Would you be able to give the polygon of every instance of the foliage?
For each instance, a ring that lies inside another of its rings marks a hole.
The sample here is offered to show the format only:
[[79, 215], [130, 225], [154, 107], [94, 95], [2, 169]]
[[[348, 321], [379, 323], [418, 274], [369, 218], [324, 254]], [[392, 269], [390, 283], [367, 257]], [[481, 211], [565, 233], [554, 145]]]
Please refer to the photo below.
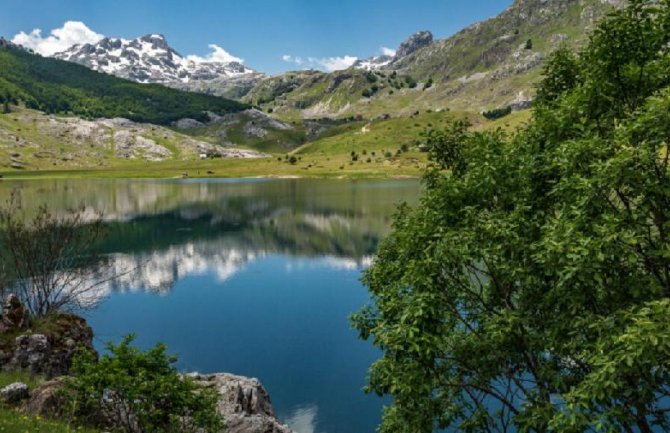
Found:
[[373, 303], [352, 317], [357, 330], [382, 350], [384, 356], [371, 367], [368, 390], [393, 396], [393, 403], [385, 412], [381, 432], [431, 432], [438, 428], [469, 432], [620, 432], [649, 432], [670, 430], [670, 332], [670, 186], [668, 144], [670, 140], [670, 3], [633, 0], [627, 8], [612, 13], [599, 25], [578, 57], [561, 50], [549, 61], [545, 80], [540, 86], [532, 122], [512, 137], [500, 131], [471, 132], [463, 123], [425, 135], [433, 165], [424, 177], [425, 191], [417, 209], [399, 208], [393, 232], [381, 247], [373, 267], [363, 277], [373, 296]]
[[0, 209], [0, 265], [9, 275], [6, 289], [16, 294], [32, 316], [39, 318], [63, 310], [74, 310], [92, 307], [97, 300], [96, 289], [103, 281], [95, 278], [104, 264], [103, 259], [90, 248], [103, 238], [104, 234], [102, 221], [100, 214], [88, 220], [83, 210], [71, 211], [64, 215], [53, 214], [46, 205], [40, 206], [32, 218], [26, 218], [22, 213], [21, 204], [17, 196], [13, 196], [6, 206]]
[[40, 416], [29, 416], [12, 409], [0, 407], [0, 432], [7, 433], [99, 433], [99, 430], [95, 430], [91, 429], [72, 426], [63, 421], [57, 420], [46, 419]]
[[10, 102], [21, 101], [29, 108], [37, 109], [49, 113], [72, 113], [82, 117], [99, 118], [123, 117], [131, 120], [165, 125], [182, 118], [191, 118], [202, 121], [207, 120], [207, 111], [221, 114], [240, 111], [248, 107], [244, 105], [227, 99], [202, 94], [185, 92], [158, 85], [148, 85], [135, 83], [109, 75], [96, 72], [80, 65], [55, 59], [42, 57], [17, 48], [5, 47], [0, 49], [0, 95], [4, 95], [0, 101], [9, 100]]
[[128, 433], [146, 433], [219, 432], [223, 427], [223, 421], [216, 413], [217, 396], [214, 390], [200, 388], [187, 378], [182, 378], [174, 367], [177, 358], [167, 355], [165, 346], [160, 344], [144, 352], [131, 345], [134, 336], [126, 336], [120, 344], [107, 343], [108, 354], [103, 355], [99, 362], [90, 352], [83, 352], [76, 357], [73, 363], [73, 377], [68, 383], [67, 392], [75, 417], [91, 425]]
[[409, 76], [405, 76], [405, 82], [409, 88], [416, 88], [418, 84], [416, 80], [412, 77], [408, 75]]
[[502, 108], [498, 108], [488, 111], [483, 112], [482, 114], [486, 119], [493, 120], [501, 118], [511, 114], [512, 110], [511, 106], [509, 106]]

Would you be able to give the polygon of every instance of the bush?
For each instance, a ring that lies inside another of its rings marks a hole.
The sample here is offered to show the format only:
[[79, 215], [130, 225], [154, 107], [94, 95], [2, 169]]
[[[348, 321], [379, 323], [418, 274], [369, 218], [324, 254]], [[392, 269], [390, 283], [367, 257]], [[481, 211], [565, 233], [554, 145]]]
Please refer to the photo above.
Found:
[[95, 252], [92, 247], [103, 240], [105, 232], [100, 214], [89, 220], [85, 218], [84, 209], [73, 210], [63, 215], [53, 214], [46, 205], [40, 206], [34, 216], [27, 218], [23, 214], [19, 196], [13, 195], [7, 204], [0, 209], [0, 267], [8, 272], [4, 283], [12, 293], [16, 294], [31, 315], [38, 318], [63, 310], [80, 310], [94, 306], [99, 297], [96, 289], [102, 282], [100, 275], [106, 264], [105, 259]]
[[528, 39], [525, 44], [525, 47], [523, 47], [527, 50], [531, 50], [533, 47], [533, 43], [531, 39]]
[[492, 110], [483, 112], [482, 114], [485, 118], [489, 120], [493, 120], [501, 118], [511, 114], [512, 110], [512, 108], [508, 106], [509, 107], [499, 108]]
[[290, 159], [289, 157], [288, 161], [290, 164], [295, 165], [298, 161], [298, 159], [294, 156], [290, 156]]
[[409, 88], [416, 88], [418, 84], [417, 85], [417, 81], [414, 78], [410, 76], [406, 76], [405, 78], [405, 82]]
[[135, 337], [131, 335], [124, 338], [120, 344], [107, 343], [108, 354], [104, 355], [99, 362], [91, 352], [83, 352], [76, 356], [72, 366], [73, 377], [66, 383], [65, 394], [75, 418], [88, 425], [129, 433], [158, 433], [205, 432], [218, 433], [223, 427], [223, 419], [215, 412], [218, 397], [214, 391], [200, 388], [188, 379], [182, 378], [174, 367], [177, 358], [166, 354], [166, 346], [159, 344], [146, 352], [130, 345]]

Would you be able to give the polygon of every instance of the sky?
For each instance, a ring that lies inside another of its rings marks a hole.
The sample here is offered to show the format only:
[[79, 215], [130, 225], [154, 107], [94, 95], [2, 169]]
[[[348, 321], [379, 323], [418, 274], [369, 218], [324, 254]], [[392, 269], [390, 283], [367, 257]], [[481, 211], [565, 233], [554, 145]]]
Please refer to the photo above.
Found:
[[46, 55], [68, 44], [94, 41], [105, 35], [129, 39], [152, 33], [163, 34], [171, 46], [184, 56], [192, 55], [195, 60], [241, 60], [249, 67], [268, 73], [310, 68], [332, 70], [348, 66], [355, 59], [392, 52], [408, 36], [418, 31], [429, 30], [438, 38], [444, 38], [473, 23], [496, 15], [510, 5], [511, 0], [213, 0], [0, 0], [0, 36], [27, 44]]

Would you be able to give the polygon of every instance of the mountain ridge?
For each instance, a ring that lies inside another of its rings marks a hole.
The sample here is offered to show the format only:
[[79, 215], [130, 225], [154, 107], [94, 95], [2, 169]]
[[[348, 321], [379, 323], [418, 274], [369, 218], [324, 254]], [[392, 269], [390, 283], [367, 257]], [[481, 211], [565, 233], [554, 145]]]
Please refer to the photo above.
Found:
[[81, 64], [95, 70], [107, 73], [142, 83], [151, 83], [166, 84], [178, 82], [187, 83], [191, 81], [210, 80], [222, 77], [238, 77], [242, 75], [257, 73], [252, 69], [247, 67], [237, 60], [225, 61], [218, 61], [203, 59], [196, 60], [189, 56], [185, 57], [181, 55], [169, 45], [164, 35], [155, 33], [128, 40], [120, 38], [106, 37], [94, 44], [83, 44], [75, 45], [62, 52], [57, 53], [52, 57]]

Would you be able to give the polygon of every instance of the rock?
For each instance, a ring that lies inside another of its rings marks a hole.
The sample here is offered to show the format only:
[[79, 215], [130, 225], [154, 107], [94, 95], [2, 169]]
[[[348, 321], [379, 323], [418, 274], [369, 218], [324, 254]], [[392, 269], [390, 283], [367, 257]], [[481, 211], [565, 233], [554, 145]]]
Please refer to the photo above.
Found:
[[532, 97], [527, 97], [523, 91], [520, 91], [515, 99], [508, 105], [513, 111], [517, 111], [527, 109], [532, 107], [533, 101]]
[[415, 52], [420, 49], [425, 47], [429, 45], [433, 42], [433, 36], [431, 32], [427, 31], [421, 31], [413, 35], [401, 44], [396, 52], [395, 57], [396, 60], [407, 56]]
[[63, 314], [53, 319], [50, 325], [51, 330], [47, 333], [26, 333], [15, 338], [13, 346], [4, 348], [5, 356], [1, 360], [3, 369], [11, 371], [23, 371], [35, 375], [41, 375], [49, 378], [67, 374], [70, 369], [73, 357], [81, 348], [93, 351], [92, 340], [93, 332], [84, 319], [77, 316]]
[[3, 306], [2, 317], [1, 322], [3, 326], [3, 331], [9, 331], [22, 330], [27, 328], [29, 321], [28, 312], [16, 295], [11, 294], [7, 297]]
[[6, 403], [11, 404], [15, 404], [29, 397], [29, 389], [27, 385], [23, 383], [17, 382], [9, 385], [1, 389], [0, 390], [0, 400]]
[[204, 124], [194, 119], [187, 118], [183, 118], [175, 122], [173, 122], [173, 126], [179, 129], [185, 130], [190, 129], [198, 128], [204, 126]]
[[277, 420], [269, 395], [257, 379], [222, 373], [212, 374], [204, 374], [192, 373], [185, 376], [202, 386], [214, 389], [221, 396], [216, 411], [224, 417], [227, 427], [227, 433], [293, 433], [291, 429]]
[[244, 135], [249, 138], [263, 138], [268, 135], [268, 131], [259, 126], [252, 123], [254, 122], [250, 122], [245, 125], [244, 130]]
[[31, 392], [29, 399], [26, 405], [26, 411], [30, 414], [51, 417], [55, 417], [61, 414], [64, 408], [62, 389], [65, 383], [66, 377], [58, 377], [58, 378], [45, 382]]

